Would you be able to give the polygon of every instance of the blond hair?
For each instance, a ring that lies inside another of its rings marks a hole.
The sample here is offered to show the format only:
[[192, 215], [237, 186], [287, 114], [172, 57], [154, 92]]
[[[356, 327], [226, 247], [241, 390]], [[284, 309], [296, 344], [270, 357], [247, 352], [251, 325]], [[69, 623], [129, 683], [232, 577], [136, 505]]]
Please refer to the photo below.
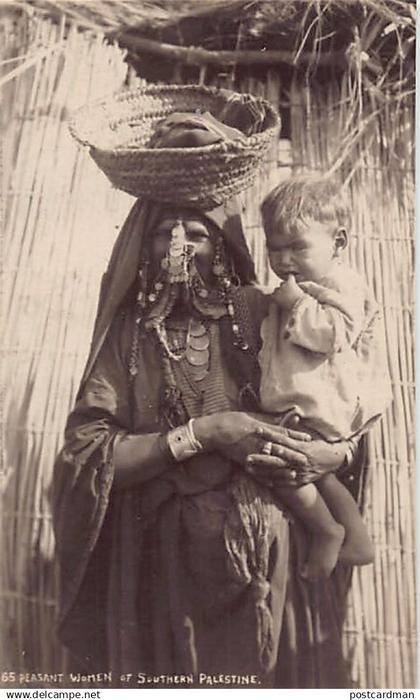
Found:
[[347, 200], [339, 186], [332, 180], [321, 176], [307, 175], [290, 177], [273, 188], [264, 200], [261, 206], [263, 225], [266, 236], [279, 227], [291, 230], [297, 222], [311, 219], [321, 223], [331, 223], [337, 228], [344, 228], [348, 231], [351, 224], [350, 210]]

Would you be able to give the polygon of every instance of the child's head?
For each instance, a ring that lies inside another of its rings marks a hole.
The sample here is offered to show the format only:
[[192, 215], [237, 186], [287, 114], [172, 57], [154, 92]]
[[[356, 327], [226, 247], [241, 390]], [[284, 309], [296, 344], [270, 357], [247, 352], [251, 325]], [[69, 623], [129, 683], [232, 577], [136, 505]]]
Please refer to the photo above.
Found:
[[332, 182], [320, 176], [296, 176], [288, 179], [274, 188], [264, 200], [261, 208], [270, 264], [275, 273], [283, 279], [293, 273], [298, 281], [320, 281], [328, 272], [332, 263], [341, 253], [347, 245], [347, 234], [350, 223], [349, 208], [338, 187]]

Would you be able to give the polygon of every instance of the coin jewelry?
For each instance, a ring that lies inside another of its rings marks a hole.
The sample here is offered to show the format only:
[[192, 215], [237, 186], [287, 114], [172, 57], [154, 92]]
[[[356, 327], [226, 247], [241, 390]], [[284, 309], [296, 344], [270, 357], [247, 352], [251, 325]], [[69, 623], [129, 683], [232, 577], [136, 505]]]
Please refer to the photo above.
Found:
[[192, 318], [190, 322], [185, 358], [190, 367], [190, 374], [192, 379], [197, 382], [202, 381], [207, 375], [209, 371], [210, 353], [210, 340], [208, 330], [205, 324], [200, 320]]
[[[252, 351], [246, 339], [248, 335], [247, 313], [242, 307], [241, 296], [236, 293], [238, 284], [236, 275], [227, 256], [222, 235], [215, 241], [215, 251], [212, 269], [215, 277], [215, 284], [208, 287], [197, 269], [194, 258], [194, 246], [187, 243], [185, 229], [181, 220], [177, 220], [171, 232], [171, 239], [168, 252], [161, 261], [161, 272], [153, 281], [149, 280], [147, 259], [143, 259], [138, 275], [139, 282], [132, 342], [129, 360], [129, 373], [132, 381], [137, 374], [138, 358], [141, 328], [154, 331], [161, 350], [166, 385], [175, 411], [181, 410], [180, 400], [170, 363], [183, 361], [188, 364], [188, 374], [193, 381], [200, 382], [208, 376], [210, 361], [210, 339], [204, 318], [217, 320], [228, 315], [233, 345], [239, 351], [238, 362], [242, 363], [241, 355], [247, 355]], [[191, 319], [188, 328], [173, 330], [173, 321], [167, 322], [179, 298], [180, 289], [189, 295], [189, 301], [198, 316]]]
[[204, 323], [200, 320], [195, 318], [191, 318], [188, 325], [188, 329], [183, 331], [186, 336], [184, 344], [178, 329], [167, 329], [164, 319], [156, 319], [153, 325], [160, 345], [166, 357], [173, 361], [178, 362], [185, 359], [190, 366], [191, 377], [196, 381], [201, 381], [207, 374], [209, 369], [210, 351], [210, 341], [208, 331]]

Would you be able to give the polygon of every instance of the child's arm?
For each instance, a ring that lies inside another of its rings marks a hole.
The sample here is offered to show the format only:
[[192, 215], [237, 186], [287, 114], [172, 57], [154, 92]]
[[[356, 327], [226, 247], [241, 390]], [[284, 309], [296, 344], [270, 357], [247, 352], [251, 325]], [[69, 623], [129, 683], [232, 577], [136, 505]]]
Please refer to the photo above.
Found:
[[352, 345], [358, 337], [362, 329], [363, 309], [363, 301], [359, 290], [355, 290], [351, 299], [337, 291], [312, 282], [297, 284], [292, 275], [273, 293], [273, 299], [288, 315], [285, 332], [286, 337], [295, 344], [314, 352], [328, 354], [338, 352], [344, 348]]

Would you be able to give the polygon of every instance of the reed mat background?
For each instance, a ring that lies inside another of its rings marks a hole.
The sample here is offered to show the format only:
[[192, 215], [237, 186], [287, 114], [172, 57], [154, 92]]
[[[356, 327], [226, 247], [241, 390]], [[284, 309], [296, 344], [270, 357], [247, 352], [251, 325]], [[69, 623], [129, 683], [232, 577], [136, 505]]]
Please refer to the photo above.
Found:
[[[2, 17], [0, 23], [0, 53], [1, 127], [3, 131], [3, 234], [2, 433], [4, 450], [1, 505], [0, 670], [59, 673], [69, 668], [67, 657], [55, 640], [56, 574], [49, 502], [52, 467], [87, 354], [101, 277], [114, 240], [133, 199], [113, 189], [67, 133], [66, 115], [79, 105], [117, 90], [125, 82], [133, 87], [138, 81], [124, 62], [124, 52], [104, 42], [100, 30], [81, 31], [75, 23], [54, 23], [41, 16]], [[367, 488], [365, 514], [377, 550], [374, 566], [354, 571], [343, 641], [355, 687], [386, 688], [416, 687], [416, 635], [414, 533], [414, 404], [413, 321], [414, 278], [413, 243], [413, 96], [399, 93], [385, 103], [373, 94], [366, 100], [356, 76], [348, 74], [323, 86], [296, 79], [290, 92], [291, 137], [274, 145], [257, 184], [242, 197], [249, 241], [262, 283], [273, 282], [266, 261], [258, 208], [264, 194], [280, 178], [295, 170], [333, 170], [350, 188], [355, 216], [349, 256], [373, 286], [384, 313], [388, 356], [395, 402], [370, 437], [370, 480]], [[240, 89], [264, 95], [276, 105], [281, 103], [281, 76], [272, 68], [261, 78], [243, 77]]]
[[[10, 79], [10, 64], [3, 71], [3, 99], [8, 114], [2, 113], [4, 136], [4, 294], [5, 324], [2, 336], [5, 395], [3, 405], [6, 456], [2, 506], [1, 623], [1, 669], [58, 672], [63, 670], [63, 653], [54, 640], [56, 586], [49, 495], [53, 463], [61, 443], [66, 414], [70, 411], [87, 353], [101, 275], [107, 263], [112, 244], [130, 206], [132, 198], [114, 190], [82, 150], [77, 150], [66, 125], [67, 114], [83, 103], [119, 89], [127, 73], [120, 50], [104, 44], [101, 36], [82, 34], [74, 27], [64, 34], [65, 28], [44, 20], [20, 27], [16, 50], [31, 58], [15, 61], [16, 73]], [[9, 56], [13, 54], [9, 31]]]

